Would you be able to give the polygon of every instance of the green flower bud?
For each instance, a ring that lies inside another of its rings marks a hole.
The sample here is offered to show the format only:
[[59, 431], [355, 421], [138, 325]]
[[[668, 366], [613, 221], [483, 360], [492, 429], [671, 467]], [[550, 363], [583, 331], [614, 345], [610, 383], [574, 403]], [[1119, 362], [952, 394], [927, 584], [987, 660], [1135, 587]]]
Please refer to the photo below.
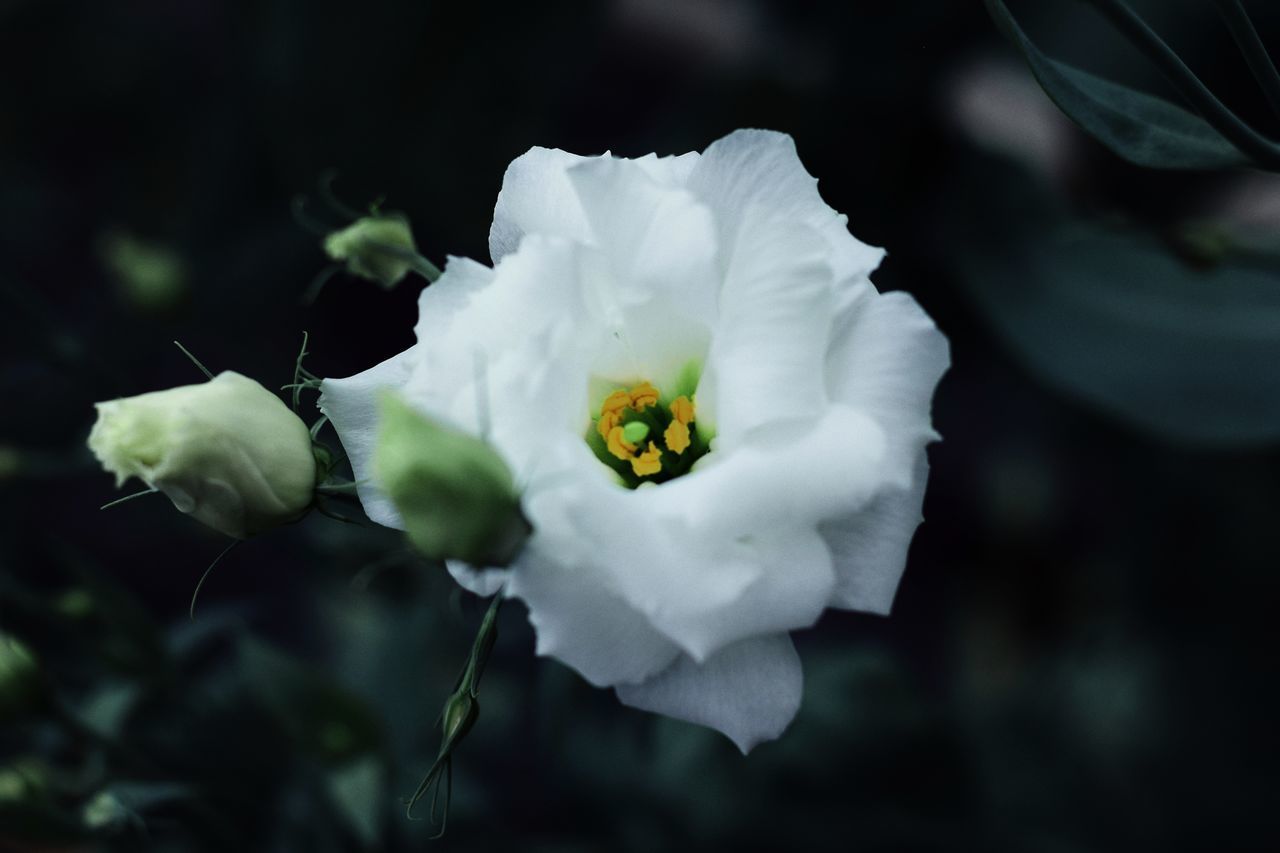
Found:
[[10, 635], [0, 633], [0, 719], [10, 718], [29, 708], [38, 697], [40, 688], [38, 663], [24, 644]]
[[417, 252], [408, 220], [399, 214], [383, 214], [361, 218], [343, 230], [332, 233], [325, 239], [324, 250], [332, 260], [345, 263], [347, 271], [353, 275], [377, 282], [385, 288], [391, 288], [413, 269], [411, 258]]
[[449, 751], [469, 733], [479, 715], [479, 704], [465, 686], [451, 695], [445, 706], [441, 723], [443, 731], [442, 752]]
[[179, 510], [232, 537], [242, 539], [300, 518], [311, 506], [317, 474], [310, 433], [306, 425], [278, 397], [258, 383], [229, 370], [207, 382], [97, 404], [98, 418], [88, 439], [89, 447], [119, 485], [134, 476], [167, 495]]
[[483, 441], [425, 417], [395, 395], [387, 394], [380, 400], [381, 420], [374, 457], [374, 475], [401, 515], [409, 540], [425, 555], [439, 559], [458, 559], [479, 566], [505, 566], [515, 558], [531, 530], [521, 511], [511, 472], [498, 454]]

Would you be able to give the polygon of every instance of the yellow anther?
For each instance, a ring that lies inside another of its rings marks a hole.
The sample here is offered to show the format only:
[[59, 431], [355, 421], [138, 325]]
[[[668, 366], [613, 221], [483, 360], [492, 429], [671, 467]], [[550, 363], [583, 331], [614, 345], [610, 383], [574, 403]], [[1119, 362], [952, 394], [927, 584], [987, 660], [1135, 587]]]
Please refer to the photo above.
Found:
[[624, 427], [615, 425], [610, 431], [607, 437], [607, 448], [612, 455], [621, 460], [631, 460], [638, 446], [625, 440]]
[[686, 425], [692, 422], [695, 417], [695, 409], [694, 405], [687, 396], [682, 395], [676, 398], [670, 405], [670, 410], [676, 422]]
[[673, 420], [664, 431], [664, 438], [667, 448], [677, 454], [683, 453], [691, 443], [689, 426], [677, 420]]
[[658, 473], [661, 469], [661, 451], [652, 440], [649, 444], [648, 449], [631, 460], [633, 471], [637, 476], [646, 476]]
[[617, 414], [631, 405], [631, 396], [626, 390], [617, 390], [610, 394], [604, 401], [601, 408], [602, 414], [612, 413]]
[[609, 395], [604, 401], [601, 407], [601, 414], [597, 424], [597, 429], [600, 435], [607, 439], [613, 428], [619, 424], [622, 412], [631, 405], [631, 396], [626, 390], [618, 390]]
[[619, 415], [614, 412], [607, 412], [602, 413], [597, 423], [597, 430], [602, 437], [607, 439], [609, 434], [619, 422]]
[[648, 382], [643, 382], [633, 387], [630, 392], [630, 405], [638, 412], [642, 411], [648, 406], [657, 404], [659, 396], [659, 392], [653, 385]]

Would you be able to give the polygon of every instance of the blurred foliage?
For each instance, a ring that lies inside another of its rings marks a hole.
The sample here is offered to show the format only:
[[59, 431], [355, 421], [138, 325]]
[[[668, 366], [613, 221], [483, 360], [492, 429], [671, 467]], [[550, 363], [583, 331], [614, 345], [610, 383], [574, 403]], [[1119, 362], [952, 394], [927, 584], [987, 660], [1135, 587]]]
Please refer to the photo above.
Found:
[[[114, 493], [83, 447], [95, 401], [190, 382], [199, 377], [168, 341], [180, 339], [214, 370], [237, 369], [273, 388], [290, 382], [302, 329], [311, 332], [309, 369], [333, 377], [361, 370], [410, 344], [416, 292], [337, 275], [309, 307], [299, 303], [325, 260], [317, 237], [292, 220], [289, 201], [338, 168], [332, 192], [356, 210], [387, 194], [430, 259], [456, 253], [484, 260], [491, 209], [506, 163], [533, 144], [633, 155], [694, 150], [739, 125], [786, 129], [855, 235], [891, 250], [877, 285], [911, 290], [951, 338], [955, 365], [938, 393], [926, 515], [891, 619], [835, 612], [798, 639], [807, 670], [804, 707], [787, 735], [744, 758], [720, 735], [625, 708], [557, 664], [537, 658], [521, 607], [505, 607], [475, 727], [456, 753], [449, 849], [626, 850], [677, 848], [1042, 851], [1272, 849], [1277, 841], [1272, 612], [1278, 589], [1275, 258], [1280, 188], [1252, 173], [1137, 168], [1028, 97], [1027, 77], [981, 5], [932, 0], [904, 4], [651, 0], [493, 5], [410, 2], [88, 3], [0, 3], [0, 211], [0, 632], [24, 645], [36, 666], [0, 723], [0, 850], [423, 850], [430, 825], [404, 820], [403, 803], [437, 753], [437, 720], [482, 613], [437, 566], [412, 558], [395, 532], [314, 517], [235, 549], [208, 578], [193, 622], [186, 613], [196, 579], [225, 543], [154, 496], [98, 512]], [[1020, 25], [1044, 55], [1134, 91], [1175, 98], [1135, 50], [1071, 0], [1016, 5]], [[1243, 119], [1274, 137], [1278, 123], [1208, 1], [1135, 5]], [[1280, 6], [1248, 3], [1264, 41], [1280, 44]], [[971, 75], [994, 62], [1003, 78]]]

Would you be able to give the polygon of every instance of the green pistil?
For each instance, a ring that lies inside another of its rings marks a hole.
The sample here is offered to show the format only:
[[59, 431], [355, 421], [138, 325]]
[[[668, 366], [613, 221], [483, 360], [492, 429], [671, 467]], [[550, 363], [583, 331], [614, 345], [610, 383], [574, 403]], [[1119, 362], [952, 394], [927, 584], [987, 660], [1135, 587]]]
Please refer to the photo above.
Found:
[[650, 429], [649, 425], [641, 421], [634, 421], [629, 423], [624, 424], [623, 435], [627, 442], [634, 445], [639, 445], [646, 440], [650, 433]]

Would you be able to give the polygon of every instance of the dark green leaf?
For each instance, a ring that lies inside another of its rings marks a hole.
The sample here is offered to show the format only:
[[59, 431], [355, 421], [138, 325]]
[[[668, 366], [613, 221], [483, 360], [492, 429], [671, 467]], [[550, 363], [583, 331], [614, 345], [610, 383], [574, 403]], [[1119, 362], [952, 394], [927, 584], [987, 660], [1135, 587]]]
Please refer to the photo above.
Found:
[[243, 671], [252, 689], [285, 730], [305, 752], [333, 765], [340, 765], [381, 748], [383, 741], [382, 727], [377, 716], [362, 699], [319, 672], [262, 643], [246, 638], [239, 644]]
[[1177, 440], [1223, 444], [1246, 444], [1280, 440], [1280, 311], [1280, 264], [1274, 271], [1225, 265], [1209, 270], [1192, 269], [1155, 241], [1094, 226], [1067, 225], [1041, 235], [1028, 234], [993, 249], [968, 256], [963, 263], [965, 284], [990, 322], [1032, 373], [1124, 420]]
[[1002, 0], [985, 0], [989, 12], [1003, 33], [1024, 56], [1037, 80], [1058, 107], [1087, 132], [1123, 159], [1144, 167], [1171, 169], [1213, 169], [1252, 165], [1250, 160], [1201, 117], [1164, 99], [1104, 79], [1049, 57], [1039, 50], [1017, 23]]

